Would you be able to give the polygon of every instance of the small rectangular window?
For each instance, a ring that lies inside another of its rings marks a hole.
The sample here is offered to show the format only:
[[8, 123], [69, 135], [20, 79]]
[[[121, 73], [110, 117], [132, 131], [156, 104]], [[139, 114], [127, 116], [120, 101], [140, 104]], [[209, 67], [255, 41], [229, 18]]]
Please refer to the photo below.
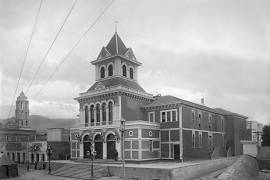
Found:
[[192, 125], [196, 124], [195, 123], [195, 112], [196, 111], [192, 110]]
[[171, 111], [167, 111], [167, 122], [170, 122], [171, 120]]
[[195, 148], [195, 131], [192, 131], [192, 148]]
[[208, 132], [208, 144], [209, 150], [212, 150], [213, 146], [213, 137], [212, 133]]
[[202, 114], [200, 111], [198, 114], [198, 124], [199, 128], [201, 128], [201, 124]]
[[155, 120], [155, 112], [149, 112], [148, 115], [148, 121], [150, 122], [154, 122]]
[[209, 128], [210, 132], [212, 128], [212, 116], [213, 115], [209, 114], [208, 120]]
[[160, 113], [162, 114], [161, 118], [161, 122], [165, 122], [166, 120], [166, 116], [165, 118], [166, 114], [165, 112]]
[[200, 130], [199, 135], [199, 148], [202, 148], [202, 132]]
[[152, 152], [153, 152], [153, 140], [149, 140], [149, 151]]
[[176, 110], [172, 111], [172, 121], [177, 121], [176, 118], [176, 111], [174, 111]]

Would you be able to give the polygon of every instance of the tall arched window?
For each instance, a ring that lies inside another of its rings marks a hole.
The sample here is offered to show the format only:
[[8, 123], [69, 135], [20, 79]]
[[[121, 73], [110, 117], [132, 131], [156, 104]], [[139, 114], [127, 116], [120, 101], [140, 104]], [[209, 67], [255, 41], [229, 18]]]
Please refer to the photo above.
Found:
[[129, 70], [130, 74], [130, 79], [133, 79], [133, 68], [130, 68], [130, 72]]
[[89, 122], [88, 110], [88, 106], [85, 106], [85, 124], [86, 126]]
[[122, 67], [122, 75], [126, 77], [126, 66], [124, 64]]
[[100, 76], [101, 78], [105, 78], [105, 68], [103, 67], [101, 67], [100, 72]]
[[109, 115], [109, 122], [110, 124], [113, 120], [113, 103], [111, 102], [110, 101], [108, 105]]
[[106, 103], [103, 103], [102, 106], [102, 122], [106, 122]]
[[100, 121], [100, 104], [97, 104], [96, 107], [96, 122], [99, 123]]
[[113, 65], [112, 64], [108, 66], [108, 76], [113, 76]]
[[91, 123], [94, 123], [94, 105], [91, 105], [90, 108], [90, 115]]

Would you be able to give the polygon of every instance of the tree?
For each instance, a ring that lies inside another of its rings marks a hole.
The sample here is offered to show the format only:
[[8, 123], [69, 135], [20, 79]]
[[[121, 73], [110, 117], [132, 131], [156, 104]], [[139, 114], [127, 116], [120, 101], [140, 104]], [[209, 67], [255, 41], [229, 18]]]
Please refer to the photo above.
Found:
[[270, 146], [270, 125], [266, 125], [263, 127], [262, 142], [262, 146]]

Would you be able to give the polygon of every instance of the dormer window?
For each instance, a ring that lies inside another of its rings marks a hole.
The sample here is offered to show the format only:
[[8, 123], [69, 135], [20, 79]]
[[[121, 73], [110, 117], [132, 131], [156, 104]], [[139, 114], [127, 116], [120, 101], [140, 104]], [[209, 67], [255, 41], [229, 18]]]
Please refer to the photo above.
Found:
[[126, 71], [126, 65], [123, 65], [122, 68], [122, 74], [125, 78], [127, 75], [127, 71], [126, 73], [127, 69]]
[[105, 78], [105, 68], [103, 67], [101, 67], [100, 72], [100, 76], [101, 78]]
[[133, 79], [133, 68], [130, 68], [130, 72], [129, 70], [130, 74], [130, 79]]
[[113, 76], [113, 65], [111, 63], [108, 67], [108, 76]]

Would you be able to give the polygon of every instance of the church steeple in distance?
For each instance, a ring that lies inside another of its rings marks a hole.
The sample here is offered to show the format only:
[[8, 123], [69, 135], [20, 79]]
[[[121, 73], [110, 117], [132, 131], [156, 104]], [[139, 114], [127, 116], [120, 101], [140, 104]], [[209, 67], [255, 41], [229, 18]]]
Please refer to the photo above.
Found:
[[22, 90], [20, 94], [17, 98], [16, 103], [15, 118], [16, 126], [19, 128], [30, 128], [29, 123], [29, 104], [28, 100], [23, 91]]

